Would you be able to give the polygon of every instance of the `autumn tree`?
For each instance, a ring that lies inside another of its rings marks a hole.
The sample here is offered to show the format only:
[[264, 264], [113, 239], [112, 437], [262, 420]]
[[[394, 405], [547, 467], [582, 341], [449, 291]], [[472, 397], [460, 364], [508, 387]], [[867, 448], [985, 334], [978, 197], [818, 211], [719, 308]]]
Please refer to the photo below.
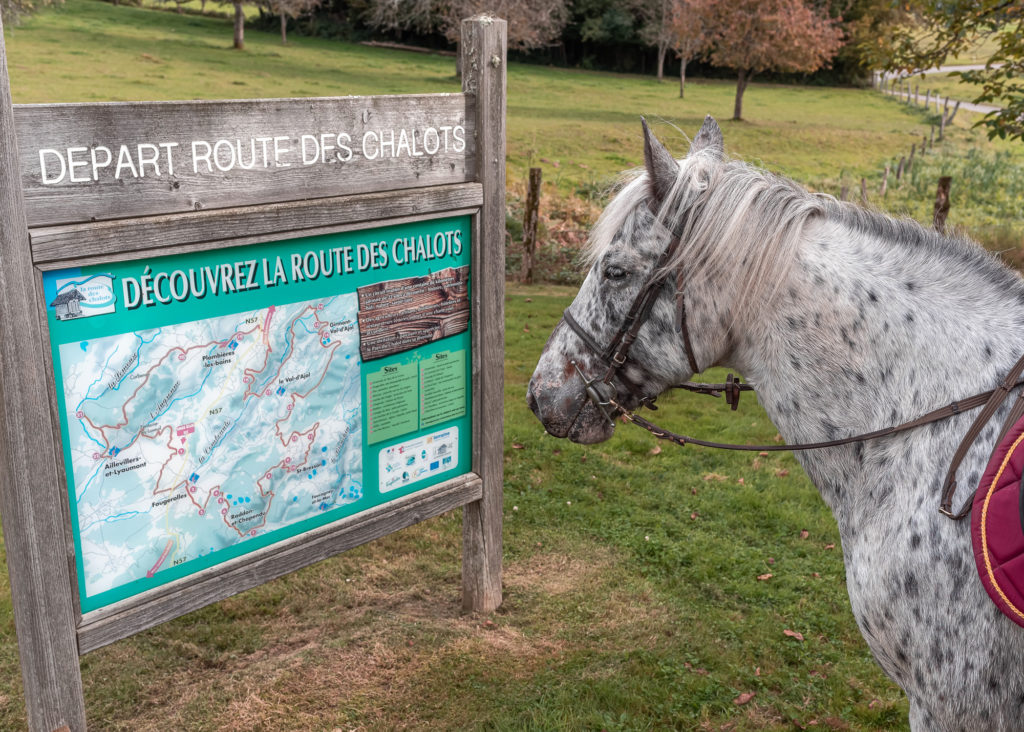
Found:
[[0, 19], [2, 19], [3, 24], [9, 27], [18, 23], [21, 18], [30, 14], [37, 10], [50, 5], [61, 4], [61, 0], [0, 0]]
[[977, 123], [988, 126], [988, 136], [1024, 140], [1024, 5], [1018, 0], [914, 0], [905, 5], [904, 22], [892, 26], [865, 46], [879, 66], [890, 71], [911, 71], [941, 66], [949, 58], [976, 47], [985, 40], [995, 49], [986, 60], [984, 68], [956, 73], [966, 82], [977, 85], [979, 90], [974, 102], [999, 105], [1001, 109], [987, 114]]
[[684, 98], [685, 92], [686, 70], [688, 63], [703, 54], [709, 47], [710, 35], [708, 31], [709, 15], [714, 0], [673, 0], [672, 13], [669, 23], [672, 41], [672, 47], [680, 61], [680, 80], [679, 97]]
[[843, 34], [838, 21], [812, 9], [801, 0], [729, 0], [729, 2], [709, 2], [707, 15], [709, 40], [712, 48], [709, 58], [713, 65], [733, 69], [738, 73], [733, 120], [741, 120], [743, 95], [753, 75], [764, 71], [809, 72], [828, 66], [843, 43]]

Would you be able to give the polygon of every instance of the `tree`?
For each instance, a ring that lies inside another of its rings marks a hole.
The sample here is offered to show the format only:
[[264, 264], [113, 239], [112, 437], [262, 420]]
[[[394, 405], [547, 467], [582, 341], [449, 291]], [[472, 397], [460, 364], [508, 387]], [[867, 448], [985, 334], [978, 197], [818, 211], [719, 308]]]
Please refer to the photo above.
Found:
[[709, 57], [712, 65], [734, 69], [738, 74], [733, 120], [742, 120], [742, 99], [747, 86], [755, 74], [766, 71], [809, 72], [828, 66], [843, 43], [843, 36], [838, 21], [813, 10], [801, 0], [731, 0], [727, 2], [709, 2], [707, 16], [710, 40], [712, 47]]
[[981, 88], [973, 102], [1001, 105], [1002, 109], [985, 115], [978, 124], [988, 126], [988, 136], [1024, 140], [1024, 12], [1024, 5], [1018, 0], [917, 0], [906, 6], [905, 22], [893, 27], [868, 47], [874, 54], [874, 59], [882, 68], [892, 71], [912, 71], [940, 66], [949, 58], [977, 45], [982, 40], [987, 39], [997, 48], [988, 58], [983, 69], [956, 73], [964, 80]]
[[707, 50], [709, 42], [708, 23], [711, 6], [714, 0], [674, 0], [670, 22], [672, 45], [680, 61], [680, 98], [684, 98], [687, 64]]
[[667, 52], [675, 40], [675, 35], [672, 23], [675, 7], [679, 3], [688, 0], [634, 0], [633, 6], [641, 22], [639, 36], [644, 43], [655, 48], [657, 55], [657, 61], [656, 65], [658, 82], [664, 79], [664, 63]]
[[401, 31], [410, 30], [420, 33], [440, 32], [450, 42], [457, 45], [461, 34], [461, 20], [484, 13], [507, 20], [508, 48], [519, 50], [529, 50], [543, 47], [559, 37], [568, 16], [566, 0], [369, 0], [365, 22], [372, 27], [386, 31]]
[[267, 6], [272, 13], [279, 16], [281, 37], [283, 46], [287, 44], [287, 20], [289, 17], [294, 19], [317, 8], [321, 4], [322, 0], [267, 0]]

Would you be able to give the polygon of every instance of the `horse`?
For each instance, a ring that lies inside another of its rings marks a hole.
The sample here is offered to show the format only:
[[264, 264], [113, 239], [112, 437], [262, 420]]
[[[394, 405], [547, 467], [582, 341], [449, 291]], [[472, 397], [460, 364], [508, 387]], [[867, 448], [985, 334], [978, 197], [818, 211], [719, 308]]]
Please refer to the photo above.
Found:
[[[607, 205], [593, 228], [583, 259], [590, 268], [567, 314], [550, 335], [529, 384], [526, 402], [551, 435], [591, 444], [611, 438], [618, 413], [633, 410], [709, 366], [728, 366], [741, 372], [788, 444], [832, 440], [901, 423], [966, 396], [997, 386], [1024, 350], [1024, 280], [968, 238], [942, 235], [915, 223], [808, 191], [793, 181], [726, 156], [720, 127], [708, 116], [683, 159], [676, 160], [644, 123], [644, 162]], [[884, 672], [907, 693], [912, 730], [1024, 730], [1024, 631], [999, 612], [976, 577], [969, 522], [951, 520], [936, 509], [950, 457], [974, 418], [970, 410], [922, 427], [862, 442], [796, 454], [839, 526], [851, 608], [865, 641]], [[977, 485], [1009, 405], [1003, 404], [960, 463], [959, 503]], [[605, 344], [619, 343], [645, 287], [651, 291], [634, 342], [611, 373]]]

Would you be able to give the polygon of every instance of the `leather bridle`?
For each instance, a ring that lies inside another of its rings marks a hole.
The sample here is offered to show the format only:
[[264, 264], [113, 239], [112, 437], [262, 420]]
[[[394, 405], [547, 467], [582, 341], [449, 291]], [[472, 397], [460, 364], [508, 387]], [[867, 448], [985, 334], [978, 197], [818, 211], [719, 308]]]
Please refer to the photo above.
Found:
[[[688, 444], [721, 449], [764, 452], [812, 450], [857, 443], [895, 434], [948, 418], [979, 407], [984, 407], [974, 421], [955, 452], [944, 482], [939, 512], [956, 521], [969, 515], [973, 497], [968, 498], [956, 513], [952, 508], [952, 501], [957, 487], [956, 474], [960, 464], [984, 427], [1012, 390], [1023, 385], [1024, 355], [1017, 361], [997, 388], [956, 401], [904, 423], [844, 438], [811, 443], [762, 445], [744, 445], [707, 441], [671, 432], [626, 409], [617, 402], [616, 379], [637, 399], [638, 406], [656, 410], [656, 396], [645, 396], [639, 387], [622, 372], [629, 360], [629, 353], [665, 285], [674, 274], [676, 329], [682, 338], [690, 368], [694, 374], [700, 373], [687, 322], [684, 291], [685, 277], [682, 265], [678, 264], [674, 273], [668, 266], [679, 248], [687, 216], [673, 229], [672, 238], [630, 306], [621, 325], [605, 349], [577, 320], [567, 307], [562, 319], [606, 368], [602, 376], [588, 377], [575, 360], [570, 362], [582, 380], [587, 400], [581, 403], [572, 421], [576, 422], [587, 402], [591, 403], [614, 429], [616, 416], [644, 428], [657, 438], [670, 441], [681, 446]], [[731, 409], [736, 411], [741, 391], [753, 391], [753, 387], [739, 381], [730, 373], [725, 384], [686, 382], [668, 387], [717, 396], [724, 394]], [[1006, 433], [1024, 414], [1024, 392], [1020, 392], [1012, 407], [995, 444], [999, 444]]]

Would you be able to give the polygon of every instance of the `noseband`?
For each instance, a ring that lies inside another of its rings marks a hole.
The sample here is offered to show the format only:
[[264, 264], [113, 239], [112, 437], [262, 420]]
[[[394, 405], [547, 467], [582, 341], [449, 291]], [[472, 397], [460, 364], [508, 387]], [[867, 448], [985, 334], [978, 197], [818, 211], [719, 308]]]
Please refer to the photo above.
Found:
[[[562, 319], [607, 368], [602, 377], [588, 377], [575, 360], [571, 364], [582, 379], [587, 400], [581, 404], [573, 419], [574, 424], [587, 402], [591, 403], [613, 428], [616, 415], [642, 427], [658, 438], [683, 446], [690, 444], [722, 449], [752, 451], [796, 451], [835, 447], [884, 437], [948, 418], [978, 407], [984, 407], [965, 435], [952, 459], [944, 482], [939, 512], [954, 520], [964, 518], [970, 511], [973, 498], [968, 498], [958, 512], [953, 510], [952, 502], [957, 487], [956, 474], [960, 464], [984, 427], [1012, 390], [1023, 385], [1024, 355], [1017, 361], [997, 388], [962, 399], [901, 424], [845, 438], [812, 443], [781, 445], [743, 445], [706, 441], [678, 434], [662, 428], [623, 407], [617, 402], [618, 392], [614, 383], [617, 378], [638, 401], [638, 406], [656, 410], [655, 396], [647, 396], [622, 372], [629, 359], [629, 352], [643, 326], [649, 318], [663, 287], [673, 273], [667, 266], [679, 248], [688, 213], [672, 231], [672, 239], [656, 263], [651, 274], [635, 297], [619, 329], [605, 349], [577, 320], [567, 307]], [[700, 373], [687, 323], [684, 294], [685, 277], [681, 263], [674, 272], [676, 331], [681, 334], [688, 361], [693, 373]], [[735, 379], [730, 373], [725, 384], [682, 383], [667, 388], [679, 388], [715, 396], [725, 394], [727, 403], [736, 411], [741, 391], [753, 391], [752, 387]], [[1013, 404], [996, 445], [1013, 424], [1024, 414], [1024, 391]]]

